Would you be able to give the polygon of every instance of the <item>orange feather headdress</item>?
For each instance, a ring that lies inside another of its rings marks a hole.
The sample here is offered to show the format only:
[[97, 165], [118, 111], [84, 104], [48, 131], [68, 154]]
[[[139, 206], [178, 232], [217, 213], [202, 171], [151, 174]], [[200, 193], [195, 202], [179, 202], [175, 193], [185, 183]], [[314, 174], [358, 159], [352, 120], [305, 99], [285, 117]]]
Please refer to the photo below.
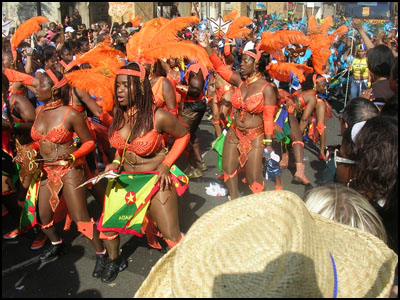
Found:
[[271, 76], [279, 81], [281, 81], [285, 82], [290, 80], [293, 75], [298, 77], [298, 78], [300, 82], [304, 82], [305, 78], [304, 73], [313, 73], [313, 68], [307, 66], [303, 64], [290, 63], [278, 62], [280, 63], [270, 64], [265, 68], [268, 70], [270, 76]]
[[328, 32], [333, 22], [332, 16], [327, 17], [319, 28], [314, 16], [311, 16], [308, 23], [309, 27], [309, 31], [308, 32], [310, 41], [309, 48], [312, 52], [312, 61], [314, 69], [318, 74], [323, 74], [324, 72], [323, 68], [326, 64], [331, 54], [330, 48], [336, 37], [339, 37], [348, 32], [348, 28], [346, 26], [342, 26], [338, 28], [335, 32], [328, 36]]
[[46, 18], [41, 16], [37, 16], [29, 19], [21, 24], [17, 29], [14, 34], [11, 40], [11, 48], [14, 60], [16, 59], [17, 55], [16, 49], [23, 40], [34, 33], [35, 32], [41, 30], [41, 24], [49, 22], [49, 19]]
[[[94, 95], [99, 98], [101, 97], [102, 99], [101, 105], [104, 111], [111, 111], [114, 104], [114, 84], [116, 76], [116, 71], [122, 67], [125, 63], [120, 59], [125, 57], [121, 51], [111, 48], [106, 45], [100, 45], [82, 55], [79, 59], [74, 61], [74, 65], [88, 63], [93, 68], [74, 71], [66, 75], [67, 80], [70, 85]], [[73, 66], [68, 65], [69, 69]]]
[[200, 19], [196, 16], [190, 17], [180, 17], [170, 20], [162, 18], [153, 19], [143, 24], [142, 28], [139, 32], [134, 34], [129, 40], [126, 46], [127, 56], [130, 61], [138, 61], [145, 62], [154, 61], [158, 59], [175, 57], [178, 58], [188, 58], [192, 60], [196, 59], [202, 64], [208, 67], [212, 66], [207, 54], [203, 48], [184, 40], [178, 36], [178, 32], [183, 29], [192, 24], [199, 23]]
[[310, 41], [308, 37], [301, 32], [292, 30], [284, 30], [278, 31], [273, 33], [269, 31], [264, 32], [261, 37], [260, 49], [270, 54], [279, 61], [283, 61], [285, 58], [282, 49], [284, 47], [294, 43], [303, 45], [308, 45]]
[[238, 11], [233, 11], [233, 12], [224, 17], [223, 16], [223, 21], [226, 22], [230, 20], [233, 21], [235, 20], [238, 14]]
[[231, 39], [240, 37], [243, 38], [247, 36], [251, 31], [250, 29], [243, 27], [249, 25], [254, 21], [250, 18], [245, 16], [241, 16], [241, 17], [236, 18], [229, 27], [226, 36]]
[[134, 19], [133, 17], [133, 13], [130, 13], [129, 22], [133, 23], [132, 24], [132, 27], [139, 27], [140, 25], [140, 24], [142, 17], [138, 16], [137, 15]]

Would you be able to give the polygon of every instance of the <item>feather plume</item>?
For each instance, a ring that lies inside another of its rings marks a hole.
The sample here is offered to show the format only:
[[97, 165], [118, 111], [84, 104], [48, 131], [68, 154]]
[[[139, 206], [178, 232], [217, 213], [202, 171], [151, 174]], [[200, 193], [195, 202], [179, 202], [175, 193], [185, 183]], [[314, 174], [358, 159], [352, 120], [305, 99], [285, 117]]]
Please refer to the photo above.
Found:
[[134, 18], [133, 17], [133, 13], [130, 13], [129, 22], [133, 23], [132, 24], [132, 27], [138, 27], [140, 26], [140, 22], [142, 18], [143, 17], [137, 16]]
[[244, 39], [251, 31], [250, 29], [246, 28], [239, 28], [236, 30], [231, 30], [230, 32], [228, 28], [227, 37], [231, 39], [236, 38], [240, 38]]
[[304, 46], [310, 44], [310, 39], [305, 35], [298, 31], [282, 30], [274, 33], [268, 31], [263, 33], [261, 37], [260, 49], [268, 53], [278, 60], [280, 61], [284, 60], [284, 56], [282, 52], [282, 48], [289, 45], [295, 43], [300, 44]]
[[114, 86], [116, 75], [106, 70], [101, 67], [97, 67], [99, 68], [79, 70], [66, 74], [67, 82], [72, 86], [85, 91], [96, 96], [98, 98], [102, 97], [103, 101], [102, 100], [101, 105], [104, 111], [111, 111], [113, 107], [114, 97]]
[[339, 39], [345, 34], [349, 31], [348, 30], [347, 26], [344, 25], [336, 29], [333, 33], [328, 36], [328, 38], [331, 44], [335, 41], [336, 37], [340, 38]]
[[321, 32], [325, 34], [326, 35], [330, 28], [333, 23], [333, 18], [330, 16], [329, 16], [325, 18], [320, 28]]
[[34, 17], [29, 19], [21, 24], [17, 29], [14, 34], [11, 40], [11, 47], [14, 57], [14, 52], [15, 54], [14, 60], [15, 58], [16, 60], [16, 49], [18, 46], [24, 39], [32, 34], [37, 31], [41, 30], [41, 28], [40, 24], [45, 23], [50, 21], [47, 18], [40, 16], [37, 17]]
[[144, 23], [140, 31], [134, 34], [129, 40], [126, 46], [127, 55], [129, 60], [132, 61], [136, 60], [140, 57], [143, 50], [147, 45], [151, 43], [151, 41], [158, 31], [168, 20], [163, 18], [157, 18], [148, 21]]
[[314, 32], [318, 30], [318, 24], [314, 16], [311, 16], [308, 21], [308, 26], [309, 32]]
[[250, 18], [245, 16], [241, 16], [241, 17], [236, 18], [229, 27], [227, 33], [226, 32], [227, 37], [232, 38], [232, 33], [238, 32], [238, 30], [245, 26], [249, 25], [254, 21]]
[[300, 82], [304, 82], [305, 78], [304, 73], [313, 73], [313, 69], [303, 64], [290, 63], [286, 63], [281, 62], [274, 64], [269, 64], [266, 68], [268, 71], [270, 76], [278, 80], [279, 81], [285, 82], [290, 81], [290, 80], [293, 75], [297, 76]]
[[144, 53], [144, 57], [154, 60], [164, 58], [187, 58], [190, 60], [197, 60], [201, 64], [208, 68], [212, 68], [212, 64], [207, 53], [203, 48], [188, 41], [179, 41], [181, 42], [168, 43], [161, 45], [163, 46], [154, 47], [150, 49], [146, 49]]
[[233, 11], [233, 12], [229, 14], [223, 18], [223, 21], [226, 22], [229, 20], [233, 21], [234, 20], [235, 20], [238, 14], [238, 11]]
[[99, 45], [84, 54], [80, 57], [74, 61], [74, 63], [70, 65], [68, 69], [69, 69], [76, 65], [87, 63], [91, 65], [91, 67], [98, 67], [104, 60], [108, 64], [111, 69], [115, 70], [121, 67], [124, 63], [118, 57], [124, 58], [125, 56], [121, 51], [112, 48], [108, 46], [103, 44], [104, 45]]
[[158, 31], [152, 39], [152, 43], [157, 46], [166, 43], [175, 42], [181, 40], [177, 35], [178, 32], [183, 29], [192, 24], [196, 24], [200, 22], [200, 19], [196, 16], [192, 16], [190, 17], [178, 17], [171, 20], [164, 24]]

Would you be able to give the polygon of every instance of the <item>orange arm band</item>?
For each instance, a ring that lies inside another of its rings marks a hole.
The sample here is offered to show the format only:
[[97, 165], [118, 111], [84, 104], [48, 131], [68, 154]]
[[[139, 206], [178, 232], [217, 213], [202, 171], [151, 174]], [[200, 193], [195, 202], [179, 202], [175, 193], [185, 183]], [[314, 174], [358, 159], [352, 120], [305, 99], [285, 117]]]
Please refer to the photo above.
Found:
[[184, 136], [177, 139], [175, 141], [171, 149], [168, 153], [168, 154], [162, 162], [163, 163], [169, 167], [173, 166], [172, 165], [185, 149], [190, 139], [190, 135], [189, 133]]
[[225, 43], [224, 48], [224, 54], [225, 56], [229, 56], [231, 54], [231, 50], [230, 43]]
[[21, 82], [24, 84], [32, 86], [33, 85], [34, 77], [30, 76], [30, 75], [13, 70], [6, 68], [4, 72], [10, 82]]
[[233, 72], [229, 67], [225, 66], [221, 59], [214, 53], [210, 56], [209, 57], [210, 59], [216, 72], [226, 81], [229, 82], [232, 76]]
[[91, 152], [95, 149], [95, 142], [92, 140], [90, 140], [82, 144], [80, 148], [72, 153], [73, 157], [74, 155], [75, 159], [77, 159], [81, 157], [85, 156]]
[[110, 127], [113, 120], [113, 117], [108, 113], [104, 111], [103, 111], [99, 117], [100, 120], [109, 127]]
[[273, 135], [273, 130], [274, 118], [277, 108], [275, 105], [264, 105], [263, 112], [264, 133], [266, 135]]
[[176, 117], [178, 116], [178, 110], [179, 109], [175, 108], [173, 109], [167, 110]]

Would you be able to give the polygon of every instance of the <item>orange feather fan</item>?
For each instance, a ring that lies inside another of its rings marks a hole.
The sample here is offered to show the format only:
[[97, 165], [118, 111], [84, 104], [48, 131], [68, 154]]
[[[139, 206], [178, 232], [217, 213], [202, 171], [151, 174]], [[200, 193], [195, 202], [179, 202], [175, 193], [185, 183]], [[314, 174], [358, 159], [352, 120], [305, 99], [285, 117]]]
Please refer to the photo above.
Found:
[[308, 21], [308, 28], [309, 34], [314, 32], [318, 31], [318, 24], [314, 16], [311, 16]]
[[282, 30], [273, 33], [269, 31], [264, 32], [261, 37], [260, 49], [268, 53], [272, 56], [279, 61], [283, 61], [285, 58], [281, 48], [295, 43], [300, 44], [304, 46], [310, 44], [310, 39], [305, 35], [302, 32], [290, 30]]
[[150, 49], [146, 50], [145, 57], [155, 60], [162, 58], [187, 58], [190, 60], [197, 60], [201, 64], [210, 69], [212, 68], [212, 64], [207, 53], [204, 48], [194, 44], [189, 41], [182, 41], [171, 43], [161, 45], [163, 46], [154, 47]]
[[321, 32], [325, 34], [327, 34], [334, 21], [333, 22], [333, 18], [330, 16], [329, 16], [325, 18], [320, 28]]
[[233, 12], [224, 17], [223, 16], [223, 21], [226, 22], [230, 20], [232, 21], [235, 20], [238, 14], [238, 11], [233, 11]]
[[[226, 35], [227, 37], [233, 39], [233, 38], [242, 36], [244, 34], [248, 35], [249, 34], [251, 30], [243, 27], [251, 24], [254, 21], [250, 18], [245, 16], [241, 16], [241, 17], [236, 18], [229, 27], [227, 32]], [[243, 29], [247, 29], [248, 30], [243, 30]]]
[[156, 34], [160, 29], [168, 20], [163, 18], [158, 18], [147, 21], [143, 25], [139, 32], [135, 33], [128, 41], [126, 45], [126, 50], [129, 61], [133, 61], [138, 60], [141, 56], [143, 51], [151, 41]]
[[41, 16], [37, 16], [29, 19], [21, 24], [17, 29], [14, 34], [11, 40], [11, 48], [14, 60], [15, 60], [17, 55], [16, 50], [19, 44], [26, 38], [35, 32], [41, 30], [41, 24], [49, 22], [49, 19], [46, 18]]
[[74, 61], [74, 62], [70, 67], [81, 64], [87, 63], [91, 65], [92, 67], [96, 67], [100, 65], [102, 61], [107, 61], [109, 67], [115, 70], [121, 67], [124, 63], [117, 57], [125, 58], [125, 55], [120, 51], [103, 44], [96, 47], [82, 55], [81, 57]]
[[101, 105], [104, 111], [110, 111], [113, 109], [114, 99], [114, 86], [116, 75], [108, 69], [100, 66], [92, 69], [86, 69], [74, 71], [70, 73], [66, 74], [67, 82], [72, 86], [85, 91], [96, 96], [98, 98], [102, 97]]
[[336, 29], [333, 33], [328, 36], [329, 41], [331, 44], [335, 41], [336, 37], [340, 38], [345, 34], [348, 32], [348, 27], [344, 25]]
[[130, 13], [129, 22], [133, 23], [132, 24], [132, 27], [138, 27], [140, 26], [140, 22], [142, 18], [143, 17], [137, 16], [134, 18], [133, 17], [133, 13]]
[[197, 16], [192, 16], [190, 17], [178, 17], [171, 20], [164, 24], [152, 39], [152, 43], [156, 44], [160, 44], [173, 42], [182, 39], [177, 36], [178, 32], [183, 29], [190, 25], [199, 23], [200, 21]]
[[268, 71], [270, 76], [278, 80], [279, 81], [285, 82], [290, 81], [291, 75], [291, 73], [296, 76], [297, 76], [300, 82], [304, 82], [305, 78], [304, 73], [313, 73], [313, 68], [307, 66], [303, 64], [290, 63], [278, 62], [280, 63], [273, 64], [269, 64], [266, 68]]

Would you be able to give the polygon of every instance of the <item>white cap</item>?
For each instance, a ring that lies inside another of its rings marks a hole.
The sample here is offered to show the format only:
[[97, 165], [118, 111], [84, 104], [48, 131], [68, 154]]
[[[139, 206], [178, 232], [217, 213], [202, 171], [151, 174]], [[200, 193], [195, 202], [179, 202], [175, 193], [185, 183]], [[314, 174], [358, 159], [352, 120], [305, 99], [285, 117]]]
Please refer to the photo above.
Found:
[[67, 26], [69, 27], [66, 27], [65, 31], [66, 33], [69, 32], [75, 32], [75, 31], [71, 26]]
[[243, 51], [248, 51], [246, 50], [254, 49], [254, 47], [255, 43], [251, 41], [247, 42], [245, 46]]

